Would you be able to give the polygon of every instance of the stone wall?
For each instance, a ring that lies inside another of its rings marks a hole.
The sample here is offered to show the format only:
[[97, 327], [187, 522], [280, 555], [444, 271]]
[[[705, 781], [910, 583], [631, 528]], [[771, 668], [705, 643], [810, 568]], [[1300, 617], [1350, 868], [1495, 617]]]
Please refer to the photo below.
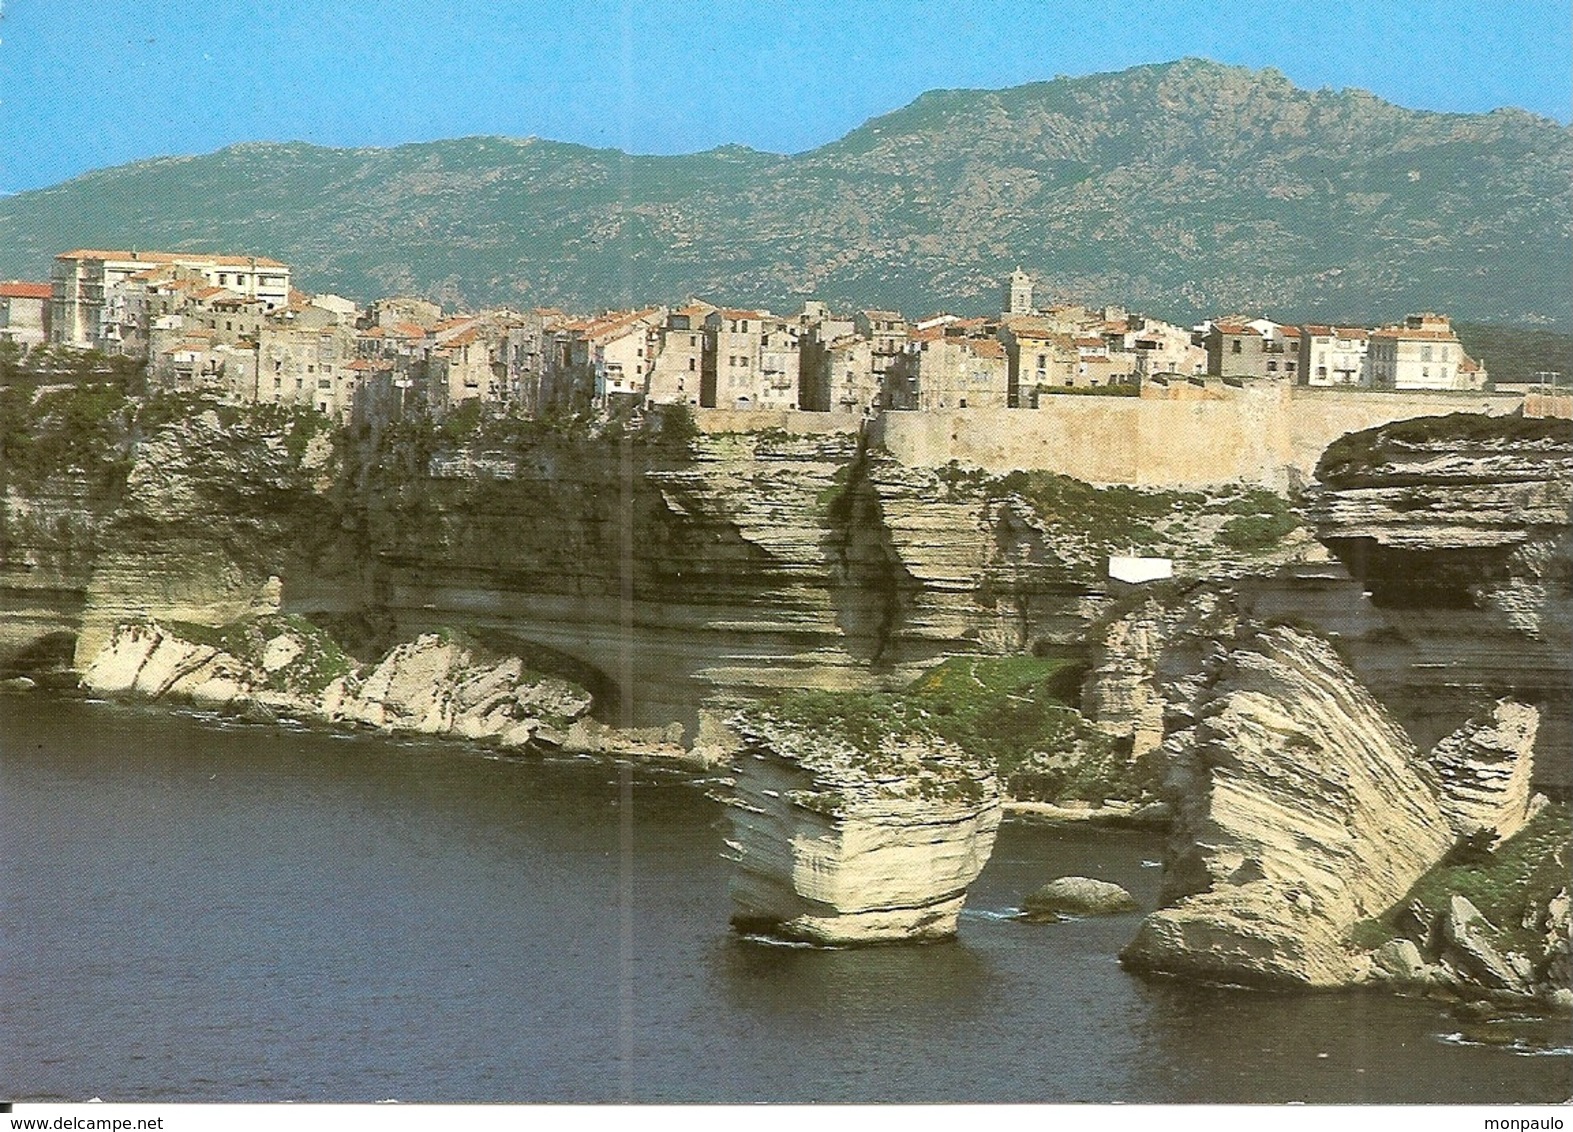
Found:
[[778, 430], [794, 435], [857, 434], [862, 422], [861, 415], [797, 410], [697, 408], [693, 410], [694, 420], [700, 431], [707, 434]]
[[1323, 450], [1338, 436], [1395, 420], [1460, 412], [1505, 414], [1523, 403], [1517, 394], [1358, 392], [1316, 389], [1262, 382], [1196, 396], [1123, 398], [1087, 396], [1049, 397], [1037, 410], [966, 410], [884, 413], [874, 424], [873, 439], [902, 464], [934, 468], [954, 461], [998, 474], [1017, 469], [1044, 469], [1095, 483], [1160, 487], [1214, 484], [1242, 479], [1281, 490], [1308, 478]]

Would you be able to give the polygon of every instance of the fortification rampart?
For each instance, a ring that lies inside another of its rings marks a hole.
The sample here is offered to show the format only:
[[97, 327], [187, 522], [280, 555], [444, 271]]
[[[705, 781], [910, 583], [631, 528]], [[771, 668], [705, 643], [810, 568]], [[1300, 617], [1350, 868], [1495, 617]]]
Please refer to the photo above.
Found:
[[965, 409], [919, 412], [885, 412], [873, 423], [873, 439], [901, 463], [929, 468], [955, 462], [997, 474], [1019, 469], [1046, 469], [1093, 483], [1161, 487], [1245, 481], [1283, 490], [1308, 478], [1325, 448], [1340, 435], [1403, 419], [1460, 412], [1500, 415], [1517, 410], [1524, 401], [1517, 393], [1340, 391], [1262, 382], [1208, 391], [1208, 395], [1123, 397], [1049, 396], [1040, 409]]
[[747, 410], [701, 408], [693, 410], [693, 418], [700, 431], [707, 434], [749, 432], [777, 430], [796, 435], [826, 435], [858, 432], [863, 423], [863, 417], [853, 414], [769, 409]]

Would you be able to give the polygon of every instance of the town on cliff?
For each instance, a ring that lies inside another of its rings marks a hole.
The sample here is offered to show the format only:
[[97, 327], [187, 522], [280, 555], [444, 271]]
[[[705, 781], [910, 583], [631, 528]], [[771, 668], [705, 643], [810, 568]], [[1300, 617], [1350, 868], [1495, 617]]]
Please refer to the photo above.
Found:
[[1064, 394], [1177, 398], [1221, 396], [1251, 380], [1342, 390], [1527, 392], [1523, 382], [1493, 384], [1482, 360], [1469, 357], [1447, 317], [1424, 312], [1380, 328], [1288, 324], [1237, 313], [1187, 327], [1113, 306], [1035, 305], [1035, 279], [1018, 267], [1003, 284], [1000, 314], [968, 318], [940, 312], [915, 320], [890, 309], [837, 313], [815, 300], [791, 316], [690, 300], [580, 316], [553, 309], [450, 312], [423, 297], [383, 297], [364, 307], [340, 296], [297, 291], [290, 265], [258, 255], [80, 249], [57, 255], [51, 281], [0, 283], [0, 337], [26, 349], [55, 345], [145, 361], [152, 389], [210, 392], [237, 402], [301, 405], [339, 417], [395, 412], [415, 401], [440, 412], [469, 400], [533, 416], [559, 409], [612, 405], [863, 416], [889, 410], [1044, 409]]
[[[1238, 314], [1183, 327], [1116, 308], [1034, 304], [1034, 279], [1017, 269], [995, 317], [833, 311], [815, 301], [791, 317], [697, 301], [578, 317], [557, 310], [450, 313], [421, 297], [355, 301], [294, 290], [289, 266], [261, 256], [79, 250], [57, 256], [52, 282], [0, 284], [0, 337], [42, 377], [25, 404], [7, 400], [0, 584], [13, 599], [0, 675], [31, 685], [52, 660], [94, 693], [192, 704], [204, 710], [483, 741], [513, 754], [550, 750], [658, 758], [726, 775], [736, 929], [832, 946], [948, 938], [1004, 818], [1135, 823], [1167, 830], [1161, 906], [1142, 910], [1088, 878], [1064, 878], [1023, 899], [1022, 916], [1139, 915], [1122, 958], [1134, 970], [1304, 987], [1368, 985], [1571, 1012], [1568, 771], [1553, 755], [1568, 733], [1572, 434], [1565, 392], [1491, 379], [1444, 316], [1424, 312], [1380, 328], [1282, 324]], [[414, 444], [397, 426], [490, 417], [536, 422], [571, 415], [692, 422], [636, 461], [543, 429], [487, 445], [460, 429]], [[73, 356], [124, 360], [169, 410], [56, 401], [47, 376]], [[75, 448], [88, 412], [107, 459]]]

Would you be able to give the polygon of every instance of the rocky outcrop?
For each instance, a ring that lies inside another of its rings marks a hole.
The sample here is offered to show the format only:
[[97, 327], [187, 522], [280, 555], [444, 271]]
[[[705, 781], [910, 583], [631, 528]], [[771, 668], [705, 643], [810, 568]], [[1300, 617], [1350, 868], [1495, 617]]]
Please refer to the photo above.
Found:
[[1164, 746], [1169, 763], [1168, 790], [1177, 815], [1166, 858], [1161, 909], [1147, 918], [1122, 957], [1132, 965], [1233, 980], [1339, 986], [1363, 977], [1361, 962], [1346, 943], [1354, 923], [1386, 912], [1453, 845], [1455, 834], [1437, 801], [1435, 782], [1411, 743], [1323, 641], [1281, 625], [1242, 642], [1217, 666], [1195, 709], [1195, 725], [1171, 733]]
[[735, 784], [730, 797], [733, 923], [739, 931], [832, 945], [943, 939], [954, 934], [967, 891], [989, 857], [1001, 816], [999, 787], [991, 767], [941, 740], [920, 736], [886, 737], [870, 752], [829, 731], [757, 713], [734, 721], [742, 746], [735, 763]]
[[1092, 626], [1089, 670], [1082, 687], [1082, 714], [1102, 731], [1116, 738], [1130, 740], [1130, 758], [1139, 762], [1158, 752], [1167, 729], [1177, 716], [1188, 716], [1207, 665], [1221, 647], [1218, 641], [1233, 638], [1241, 621], [1231, 592], [1208, 585], [1198, 585], [1160, 597], [1148, 594], [1137, 597], [1129, 608], [1116, 607]]
[[1131, 894], [1120, 885], [1085, 877], [1072, 876], [1058, 878], [1044, 885], [1023, 899], [1021, 918], [1030, 922], [1052, 922], [1069, 917], [1118, 914], [1135, 911], [1138, 906]]
[[559, 747], [591, 706], [591, 695], [566, 680], [528, 671], [517, 657], [492, 657], [451, 635], [427, 634], [394, 648], [376, 664], [363, 668], [354, 664], [321, 630], [299, 618], [262, 617], [211, 635], [191, 626], [185, 635], [153, 620], [120, 626], [85, 670], [81, 684], [92, 693], [184, 701], [204, 709], [267, 717], [278, 714], [330, 724], [358, 725], [385, 731], [493, 740], [506, 748]]
[[1318, 482], [1307, 494], [1307, 514], [1321, 538], [1368, 594], [1378, 627], [1363, 641], [1350, 641], [1364, 679], [1424, 745], [1458, 727], [1472, 704], [1512, 689], [1515, 697], [1541, 706], [1537, 773], [1544, 784], [1565, 791], [1573, 782], [1565, 754], [1573, 737], [1573, 538], [1573, 422], [1456, 414], [1411, 420], [1349, 435], [1330, 445], [1316, 472]]
[[1489, 843], [1508, 840], [1522, 829], [1531, 815], [1533, 752], [1540, 716], [1535, 708], [1509, 700], [1500, 700], [1486, 713], [1435, 745], [1428, 756], [1440, 779], [1439, 803], [1453, 827], [1463, 836]]

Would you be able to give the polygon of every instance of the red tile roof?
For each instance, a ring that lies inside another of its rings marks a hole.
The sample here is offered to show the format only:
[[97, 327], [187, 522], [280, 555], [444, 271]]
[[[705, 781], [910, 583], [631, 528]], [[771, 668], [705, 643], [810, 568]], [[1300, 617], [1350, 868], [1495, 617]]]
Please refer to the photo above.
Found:
[[52, 296], [52, 286], [48, 283], [35, 283], [20, 281], [13, 282], [0, 282], [0, 297], [11, 298], [24, 298], [47, 299]]

